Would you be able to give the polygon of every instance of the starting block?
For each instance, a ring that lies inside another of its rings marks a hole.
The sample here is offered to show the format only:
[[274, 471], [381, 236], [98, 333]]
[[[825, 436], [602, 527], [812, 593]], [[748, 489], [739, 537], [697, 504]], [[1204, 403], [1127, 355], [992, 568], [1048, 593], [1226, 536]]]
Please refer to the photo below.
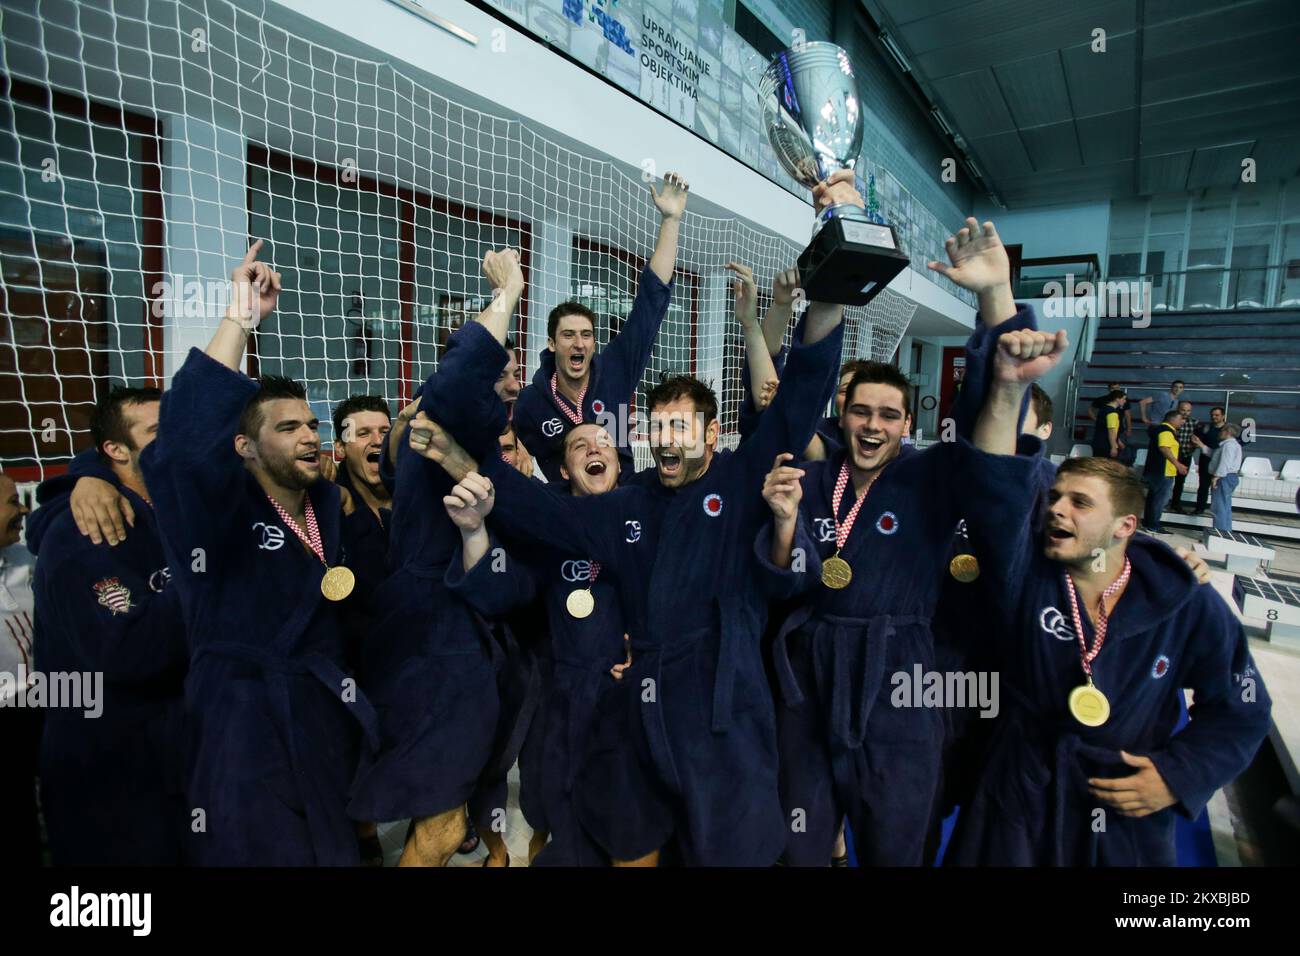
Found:
[[1210, 529], [1206, 531], [1203, 541], [1208, 552], [1226, 558], [1226, 569], [1236, 574], [1254, 574], [1262, 563], [1267, 568], [1276, 555], [1274, 549], [1261, 543], [1257, 537], [1240, 532]]

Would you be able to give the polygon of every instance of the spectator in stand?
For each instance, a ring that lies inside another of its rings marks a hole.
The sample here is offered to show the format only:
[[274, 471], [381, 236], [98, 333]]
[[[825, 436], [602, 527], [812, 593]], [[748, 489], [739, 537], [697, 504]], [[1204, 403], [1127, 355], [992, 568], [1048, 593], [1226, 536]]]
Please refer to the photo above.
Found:
[[1187, 470], [1176, 475], [1173, 487], [1170, 510], [1178, 514], [1187, 514], [1181, 503], [1185, 483], [1196, 448], [1193, 442], [1195, 427], [1199, 424], [1192, 416], [1193, 405], [1190, 401], [1183, 400], [1178, 403], [1177, 408], [1183, 419], [1183, 423], [1178, 429], [1176, 437], [1179, 445], [1178, 460]]
[[1225, 411], [1222, 407], [1216, 406], [1211, 409], [1209, 422], [1199, 422], [1194, 429], [1193, 441], [1200, 452], [1198, 460], [1198, 482], [1194, 515], [1201, 515], [1205, 513], [1210, 494], [1212, 473], [1210, 467], [1213, 454], [1220, 442], [1219, 434], [1227, 422]]
[[1175, 408], [1180, 396], [1184, 389], [1184, 381], [1174, 379], [1168, 391], [1157, 395], [1141, 399], [1138, 403], [1139, 413], [1141, 414], [1143, 423], [1149, 426], [1157, 426], [1163, 422], [1167, 413]]
[[[1122, 416], [1120, 411], [1121, 405], [1125, 400], [1123, 391], [1116, 389], [1094, 402], [1088, 414], [1096, 420], [1092, 442], [1092, 455], [1096, 457], [1107, 457], [1119, 459], [1124, 445], [1121, 436], [1123, 432]], [[1098, 409], [1102, 410], [1102, 414], [1093, 414]]]
[[1173, 481], [1178, 474], [1186, 472], [1186, 467], [1178, 459], [1177, 431], [1182, 422], [1182, 415], [1176, 409], [1166, 413], [1161, 424], [1152, 426], [1149, 431], [1149, 449], [1143, 477], [1147, 487], [1147, 500], [1142, 530], [1152, 534], [1164, 534], [1161, 523], [1162, 514], [1172, 495]]
[[1239, 481], [1238, 473], [1243, 459], [1243, 449], [1237, 438], [1239, 427], [1225, 422], [1219, 433], [1219, 443], [1212, 455], [1209, 467], [1212, 491], [1211, 508], [1213, 516], [1213, 527], [1217, 530], [1232, 531], [1232, 498]]

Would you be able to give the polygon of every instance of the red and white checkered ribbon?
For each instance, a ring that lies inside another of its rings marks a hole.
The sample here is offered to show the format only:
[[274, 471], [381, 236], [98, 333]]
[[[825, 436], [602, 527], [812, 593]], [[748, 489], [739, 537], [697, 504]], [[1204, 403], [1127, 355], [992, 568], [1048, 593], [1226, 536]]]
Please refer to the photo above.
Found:
[[267, 497], [286, 526], [291, 529], [304, 544], [328, 567], [325, 560], [322, 540], [313, 507], [309, 496], [304, 495], [304, 506], [307, 532], [305, 536], [299, 526], [275, 499], [268, 494]]
[[589, 382], [584, 385], [576, 400], [577, 412], [572, 411], [567, 404], [561, 400], [558, 389], [557, 378], [557, 373], [553, 373], [550, 386], [556, 404], [575, 426], [583, 424], [582, 408]]
[[1082, 666], [1084, 673], [1091, 679], [1091, 663], [1099, 653], [1104, 642], [1108, 627], [1108, 616], [1105, 608], [1107, 600], [1125, 586], [1131, 575], [1131, 563], [1126, 555], [1121, 573], [1102, 593], [1097, 613], [1093, 646], [1090, 651], [1086, 645], [1077, 594], [1073, 581], [1068, 572], [1065, 576], [1072, 611], [1074, 627], [1079, 640]]
[[839, 520], [838, 515], [842, 498], [848, 484], [850, 473], [847, 459], [842, 465], [834, 487], [832, 501], [832, 519], [835, 523], [837, 552], [843, 549], [850, 534], [860, 508], [866, 497], [866, 493], [858, 497], [842, 524]]

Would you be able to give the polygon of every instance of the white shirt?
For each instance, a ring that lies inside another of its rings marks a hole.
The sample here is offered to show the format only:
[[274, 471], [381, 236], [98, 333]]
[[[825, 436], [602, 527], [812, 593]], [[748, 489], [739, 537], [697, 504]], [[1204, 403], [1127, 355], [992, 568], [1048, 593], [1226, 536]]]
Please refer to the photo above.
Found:
[[1243, 451], [1240, 442], [1233, 437], [1222, 441], [1215, 451], [1211, 459], [1210, 468], [1213, 477], [1218, 478], [1237, 474], [1241, 467], [1243, 458]]
[[[30, 674], [34, 669], [33, 656], [33, 616], [34, 598], [32, 583], [35, 558], [20, 542], [0, 551], [0, 671], [16, 676], [20, 673]], [[16, 680], [0, 681], [6, 699], [16, 696]]]

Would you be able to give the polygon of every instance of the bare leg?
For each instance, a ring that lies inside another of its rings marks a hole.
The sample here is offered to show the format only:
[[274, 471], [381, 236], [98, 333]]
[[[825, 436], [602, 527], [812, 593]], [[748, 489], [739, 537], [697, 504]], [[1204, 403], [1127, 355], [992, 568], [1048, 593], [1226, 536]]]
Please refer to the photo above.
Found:
[[[835, 842], [833, 852], [832, 865], [847, 865], [847, 852], [844, 823], [841, 822]], [[845, 861], [840, 864], [836, 861]]]
[[490, 828], [482, 831], [480, 835], [484, 845], [488, 851], [488, 856], [483, 865], [487, 867], [509, 867], [509, 860], [508, 851], [503, 834]]
[[464, 838], [466, 830], [464, 806], [461, 806], [434, 816], [422, 818], [416, 821], [413, 831], [405, 846], [398, 862], [398, 866], [444, 867]]
[[531, 866], [536, 857], [547, 844], [550, 834], [546, 831], [534, 831], [530, 839], [528, 863]]
[[660, 850], [656, 850], [638, 859], [626, 861], [613, 860], [611, 864], [615, 867], [657, 867], [659, 859]]

